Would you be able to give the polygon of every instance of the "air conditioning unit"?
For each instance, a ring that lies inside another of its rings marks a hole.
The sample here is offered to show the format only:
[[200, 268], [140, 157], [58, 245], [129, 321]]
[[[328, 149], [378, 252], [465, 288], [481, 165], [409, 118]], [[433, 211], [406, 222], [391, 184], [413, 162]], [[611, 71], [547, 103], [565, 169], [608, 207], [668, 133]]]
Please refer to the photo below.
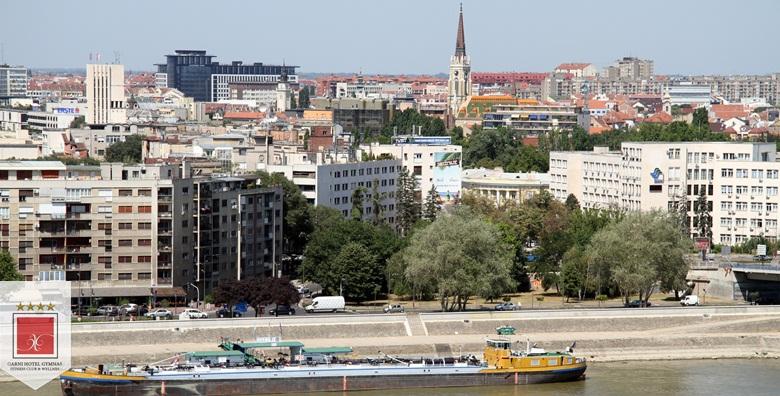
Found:
[[758, 179], [759, 184], [760, 183], [763, 183], [763, 179]]

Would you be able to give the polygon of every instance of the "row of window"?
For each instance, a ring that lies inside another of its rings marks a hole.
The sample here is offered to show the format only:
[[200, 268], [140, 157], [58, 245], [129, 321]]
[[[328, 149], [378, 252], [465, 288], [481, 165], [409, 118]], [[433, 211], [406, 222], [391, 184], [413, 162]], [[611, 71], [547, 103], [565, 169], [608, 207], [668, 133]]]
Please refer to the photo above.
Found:
[[772, 169], [764, 171], [763, 169], [750, 169], [736, 168], [738, 169], [730, 168], [721, 168], [721, 177], [728, 178], [734, 177], [739, 178], [744, 178], [763, 179], [766, 172], [766, 179], [778, 179], [780, 175], [780, 170], [772, 170]]
[[374, 168], [357, 169], [338, 171], [333, 172], [335, 178], [360, 176], [376, 174], [380, 174], [380, 168], [382, 174], [387, 174], [389, 169], [390, 174], [396, 171], [395, 166], [376, 167]]
[[746, 194], [750, 193], [752, 195], [763, 195], [765, 190], [767, 196], [778, 196], [778, 187], [768, 187], [764, 188], [763, 186], [750, 186], [738, 185], [734, 188], [736, 186], [728, 185], [721, 185], [721, 193], [730, 195], [736, 191], [736, 194]]
[[[116, 279], [113, 279], [113, 273], [98, 273], [98, 280], [108, 281], [115, 280], [133, 280], [133, 273], [118, 273]], [[151, 273], [147, 272], [137, 273], [137, 280], [151, 280]]]
[[760, 202], [750, 202], [750, 203], [742, 201], [737, 201], [734, 206], [732, 201], [722, 201], [721, 204], [721, 211], [731, 211], [734, 207], [738, 211], [747, 211], [749, 206], [751, 212], [762, 212], [766, 207], [766, 211], [772, 213], [777, 212], [778, 208], [778, 203], [768, 203], [764, 204]]
[[[778, 223], [777, 219], [772, 219], [750, 218], [749, 223], [751, 228], [763, 228], [776, 229]], [[723, 227], [732, 227], [732, 225], [736, 227], [746, 227], [748, 224], [748, 218], [733, 218], [725, 217], [721, 218], [720, 225]]]

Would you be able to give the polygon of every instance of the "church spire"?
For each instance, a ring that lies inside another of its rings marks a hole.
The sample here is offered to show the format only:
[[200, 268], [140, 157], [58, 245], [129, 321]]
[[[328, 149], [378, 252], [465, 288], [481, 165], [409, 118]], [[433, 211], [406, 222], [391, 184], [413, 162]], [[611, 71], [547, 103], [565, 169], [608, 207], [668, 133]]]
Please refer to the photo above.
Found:
[[460, 12], [458, 26], [456, 41], [455, 56], [466, 56], [465, 41], [464, 27], [463, 18], [463, 13], [462, 2], [460, 5]]

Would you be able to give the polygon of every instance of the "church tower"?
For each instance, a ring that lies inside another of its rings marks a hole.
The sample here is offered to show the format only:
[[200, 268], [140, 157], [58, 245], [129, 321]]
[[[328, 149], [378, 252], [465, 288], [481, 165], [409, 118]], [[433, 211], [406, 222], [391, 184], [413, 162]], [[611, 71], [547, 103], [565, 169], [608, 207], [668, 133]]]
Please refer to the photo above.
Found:
[[448, 91], [448, 98], [449, 112], [453, 117], [457, 115], [458, 110], [472, 92], [470, 58], [466, 55], [462, 3], [461, 5], [456, 39], [455, 52], [451, 59], [449, 70]]
[[276, 112], [284, 112], [290, 110], [291, 104], [291, 93], [289, 87], [288, 77], [286, 67], [283, 66], [276, 90]]

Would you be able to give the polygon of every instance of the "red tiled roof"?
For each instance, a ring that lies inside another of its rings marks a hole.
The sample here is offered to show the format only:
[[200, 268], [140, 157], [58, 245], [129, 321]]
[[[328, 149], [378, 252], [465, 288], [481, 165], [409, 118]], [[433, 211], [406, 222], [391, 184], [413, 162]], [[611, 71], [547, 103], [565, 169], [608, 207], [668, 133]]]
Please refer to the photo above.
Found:
[[261, 112], [241, 111], [234, 112], [225, 112], [223, 117], [224, 119], [247, 120], [259, 120], [265, 118], [265, 113]]
[[671, 115], [665, 112], [658, 112], [648, 117], [644, 120], [644, 122], [653, 123], [657, 123], [666, 124], [670, 123], [674, 120], [673, 119]]
[[558, 65], [555, 70], [582, 70], [586, 68], [592, 64], [588, 63], [564, 63], [559, 65]]

